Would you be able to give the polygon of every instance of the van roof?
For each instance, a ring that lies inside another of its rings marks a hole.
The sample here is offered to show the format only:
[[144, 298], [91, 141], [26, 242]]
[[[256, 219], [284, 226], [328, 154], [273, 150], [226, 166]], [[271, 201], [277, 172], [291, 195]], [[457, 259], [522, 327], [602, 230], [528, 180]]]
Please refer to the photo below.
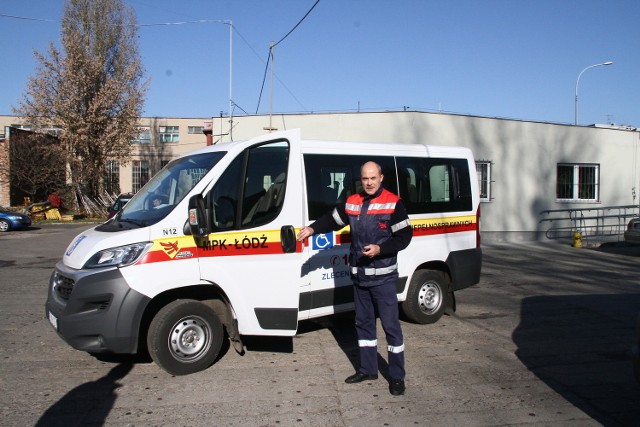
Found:
[[194, 150], [184, 155], [189, 155], [210, 152], [233, 150], [238, 145], [252, 144], [262, 141], [270, 141], [280, 139], [299, 140], [303, 151], [322, 154], [336, 153], [351, 154], [361, 154], [365, 149], [367, 153], [386, 154], [394, 153], [417, 154], [427, 154], [434, 157], [448, 156], [471, 157], [471, 150], [465, 147], [433, 145], [424, 143], [399, 141], [395, 143], [375, 141], [348, 141], [300, 139], [300, 129], [293, 130], [281, 131], [258, 136], [251, 139], [220, 143]]

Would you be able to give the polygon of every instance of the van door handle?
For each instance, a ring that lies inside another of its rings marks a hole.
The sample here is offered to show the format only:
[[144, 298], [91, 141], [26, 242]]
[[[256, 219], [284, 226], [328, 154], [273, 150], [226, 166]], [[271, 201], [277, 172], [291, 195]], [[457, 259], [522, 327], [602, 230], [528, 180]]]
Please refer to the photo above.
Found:
[[286, 225], [281, 227], [280, 234], [281, 245], [284, 252], [287, 253], [294, 253], [296, 250], [296, 239], [295, 228], [291, 225]]

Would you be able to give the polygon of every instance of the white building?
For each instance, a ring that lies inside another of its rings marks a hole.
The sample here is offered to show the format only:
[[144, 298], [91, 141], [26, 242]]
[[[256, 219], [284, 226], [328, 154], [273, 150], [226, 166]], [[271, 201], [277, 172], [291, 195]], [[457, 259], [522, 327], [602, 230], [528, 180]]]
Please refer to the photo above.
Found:
[[[372, 113], [287, 114], [234, 117], [231, 124], [228, 117], [198, 118], [140, 118], [141, 137], [134, 142], [136, 149], [128, 165], [113, 165], [113, 177], [118, 180], [122, 192], [136, 190], [164, 164], [179, 155], [208, 144], [203, 131], [212, 124], [211, 143], [247, 139], [274, 130], [300, 128], [304, 139], [367, 141], [402, 143], [420, 142], [435, 145], [457, 145], [469, 147], [474, 152], [483, 199], [482, 210], [482, 231], [484, 240], [535, 240], [558, 236], [569, 237], [571, 228], [582, 228], [584, 235], [607, 234], [611, 224], [625, 225], [629, 216], [638, 214], [640, 134], [635, 128], [616, 126], [580, 126], [436, 113], [402, 111]], [[570, 209], [583, 221], [547, 221], [567, 214]], [[17, 117], [0, 115], [0, 129], [16, 123]], [[549, 232], [549, 228], [562, 228], [562, 233]], [[563, 210], [559, 213], [542, 213], [549, 210]], [[628, 206], [624, 209], [611, 208], [615, 206]]]

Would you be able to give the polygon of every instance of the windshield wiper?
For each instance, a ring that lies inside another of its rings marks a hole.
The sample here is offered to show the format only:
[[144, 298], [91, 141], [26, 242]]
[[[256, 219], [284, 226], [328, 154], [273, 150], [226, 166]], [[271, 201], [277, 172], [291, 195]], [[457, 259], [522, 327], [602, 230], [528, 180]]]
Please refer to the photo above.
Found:
[[145, 227], [146, 225], [147, 224], [143, 221], [136, 220], [132, 219], [122, 218], [118, 218], [118, 221], [121, 222], [130, 223], [136, 225], [140, 227]]

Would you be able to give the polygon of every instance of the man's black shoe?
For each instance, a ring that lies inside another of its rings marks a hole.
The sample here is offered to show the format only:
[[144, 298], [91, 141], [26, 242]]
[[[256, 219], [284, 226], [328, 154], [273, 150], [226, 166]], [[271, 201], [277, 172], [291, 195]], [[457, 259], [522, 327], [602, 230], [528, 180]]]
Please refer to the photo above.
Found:
[[372, 374], [366, 374], [361, 372], [357, 372], [356, 374], [350, 376], [345, 379], [345, 383], [351, 384], [355, 383], [359, 383], [363, 381], [370, 380], [375, 380], [379, 377], [378, 376], [377, 374], [370, 375]]
[[402, 395], [403, 395], [405, 391], [405, 387], [404, 380], [400, 379], [392, 379], [389, 384], [389, 390], [391, 394], [395, 396]]

